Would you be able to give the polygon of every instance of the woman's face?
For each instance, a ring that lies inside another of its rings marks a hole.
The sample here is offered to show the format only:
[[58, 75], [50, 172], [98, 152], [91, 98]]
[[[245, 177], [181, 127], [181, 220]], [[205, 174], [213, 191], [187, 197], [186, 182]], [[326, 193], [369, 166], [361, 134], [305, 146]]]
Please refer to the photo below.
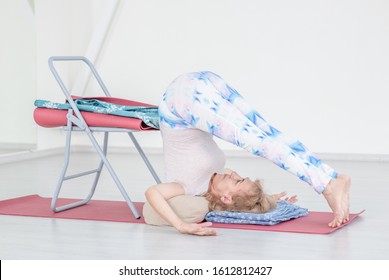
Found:
[[229, 174], [221, 174], [215, 173], [212, 177], [210, 183], [210, 191], [215, 194], [221, 197], [230, 197], [236, 193], [243, 192], [248, 193], [252, 189], [253, 183], [249, 178], [244, 178], [234, 171]]

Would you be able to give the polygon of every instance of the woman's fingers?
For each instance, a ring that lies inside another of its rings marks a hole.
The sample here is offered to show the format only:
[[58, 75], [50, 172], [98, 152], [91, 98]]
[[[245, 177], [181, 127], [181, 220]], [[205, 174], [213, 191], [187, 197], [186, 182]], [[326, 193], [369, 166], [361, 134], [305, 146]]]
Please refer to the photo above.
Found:
[[186, 234], [190, 234], [204, 236], [213, 236], [217, 235], [217, 232], [215, 230], [207, 228], [213, 224], [210, 222], [203, 222], [205, 223], [203, 223], [195, 224], [197, 223], [187, 224], [186, 223], [182, 224], [179, 230], [182, 233]]
[[285, 191], [278, 194], [275, 194], [271, 195], [274, 199], [279, 200], [287, 194]]
[[290, 203], [296, 203], [298, 201], [297, 196], [298, 195], [294, 195], [294, 196], [286, 198], [285, 201], [289, 202]]

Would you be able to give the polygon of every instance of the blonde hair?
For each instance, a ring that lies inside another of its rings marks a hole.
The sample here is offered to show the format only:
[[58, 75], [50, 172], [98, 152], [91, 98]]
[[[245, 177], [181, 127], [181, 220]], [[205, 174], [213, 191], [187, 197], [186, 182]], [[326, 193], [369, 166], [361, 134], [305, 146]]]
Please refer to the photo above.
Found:
[[209, 191], [204, 195], [208, 202], [209, 209], [213, 211], [221, 211], [242, 212], [259, 213], [263, 213], [268, 211], [276, 206], [276, 200], [270, 196], [264, 193], [262, 186], [259, 180], [256, 180], [252, 185], [252, 189], [248, 193], [240, 192], [242, 193], [237, 193], [232, 196], [232, 204], [226, 204], [222, 202], [220, 196]]

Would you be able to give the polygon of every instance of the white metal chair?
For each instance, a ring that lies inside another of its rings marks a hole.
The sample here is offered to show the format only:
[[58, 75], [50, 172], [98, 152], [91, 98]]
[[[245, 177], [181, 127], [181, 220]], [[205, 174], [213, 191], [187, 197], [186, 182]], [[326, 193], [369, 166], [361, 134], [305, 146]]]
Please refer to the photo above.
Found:
[[[116, 98], [112, 97], [94, 66], [87, 58], [80, 56], [57, 56], [49, 58], [49, 67], [71, 107], [68, 111], [64, 110], [41, 108], [36, 108], [34, 112], [34, 117], [37, 124], [46, 127], [54, 127], [63, 126], [66, 131], [66, 141], [63, 167], [52, 199], [51, 207], [54, 212], [58, 212], [81, 206], [87, 204], [92, 198], [95, 192], [103, 166], [105, 166], [132, 212], [136, 218], [141, 218], [122, 183], [107, 158], [108, 140], [108, 136], [110, 132], [123, 132], [128, 134], [131, 140], [157, 184], [161, 182], [153, 167], [134, 135], [134, 132], [144, 131], [146, 132], [154, 129], [146, 126], [141, 120], [116, 116], [112, 116], [89, 112], [83, 112], [79, 110], [72, 97], [60, 76], [54, 64], [57, 61], [81, 61], [87, 64], [105, 95], [102, 99], [123, 105], [136, 106], [154, 106], [136, 101]], [[85, 132], [100, 158], [100, 162], [97, 168], [76, 174], [70, 175], [66, 175], [69, 163], [71, 144], [71, 134], [76, 131], [81, 131]], [[64, 180], [69, 180], [91, 174], [95, 174], [94, 181], [86, 198], [66, 205], [57, 206], [57, 201], [59, 197]], [[101, 147], [95, 137], [93, 132], [100, 132], [104, 133], [104, 139]]]

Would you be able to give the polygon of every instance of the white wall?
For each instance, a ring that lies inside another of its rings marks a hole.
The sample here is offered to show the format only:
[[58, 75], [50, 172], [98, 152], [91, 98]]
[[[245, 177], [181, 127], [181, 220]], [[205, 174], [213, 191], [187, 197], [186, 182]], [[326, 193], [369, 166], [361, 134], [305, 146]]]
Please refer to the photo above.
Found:
[[[102, 12], [100, 6], [105, 0], [85, 0], [81, 1], [71, 0], [67, 1], [63, 0], [35, 0], [35, 17], [37, 45], [38, 45], [36, 56], [37, 58], [37, 97], [35, 98], [60, 102], [64, 102], [64, 97], [48, 66], [48, 58], [51, 56], [66, 55], [85, 55], [93, 28], [98, 19], [98, 15]], [[37, 145], [38, 149], [45, 149], [64, 146], [64, 132], [60, 129], [49, 129], [37, 127]], [[78, 71], [77, 65], [56, 63], [56, 66], [60, 73], [65, 83], [71, 88], [76, 78]], [[77, 137], [75, 137], [75, 143], [77, 143]]]
[[[102, 76], [113, 95], [158, 104], [164, 90], [171, 80], [181, 73], [199, 70], [212, 70], [220, 75], [258, 108], [265, 118], [276, 127], [302, 140], [315, 152], [326, 153], [389, 154], [389, 129], [386, 123], [389, 116], [387, 108], [389, 89], [389, 2], [382, 0], [277, 1], [243, 0], [205, 0], [193, 1], [171, 0], [132, 0], [120, 2], [97, 64]], [[47, 59], [50, 55], [73, 54], [85, 54], [93, 29], [103, 12], [104, 0], [92, 1], [36, 0], [37, 64], [37, 82], [38, 96], [50, 98], [54, 91], [59, 92], [48, 70]], [[60, 145], [64, 142], [60, 133], [41, 128], [38, 132], [38, 145], [40, 149]], [[158, 134], [141, 138], [145, 146], [160, 147], [160, 138]], [[126, 145], [126, 138], [115, 137], [114, 143], [119, 146]], [[74, 81], [74, 71], [67, 71], [70, 84]], [[226, 149], [232, 149], [230, 145], [222, 145]], [[79, 143], [83, 143], [83, 139], [75, 139]], [[95, 87], [90, 85], [88, 93]]]
[[36, 139], [36, 127], [32, 118], [33, 104], [36, 92], [36, 46], [35, 35], [34, 14], [29, 2], [25, 0], [0, 0], [0, 104], [0, 147], [4, 146], [9, 147], [29, 147], [35, 145]]

